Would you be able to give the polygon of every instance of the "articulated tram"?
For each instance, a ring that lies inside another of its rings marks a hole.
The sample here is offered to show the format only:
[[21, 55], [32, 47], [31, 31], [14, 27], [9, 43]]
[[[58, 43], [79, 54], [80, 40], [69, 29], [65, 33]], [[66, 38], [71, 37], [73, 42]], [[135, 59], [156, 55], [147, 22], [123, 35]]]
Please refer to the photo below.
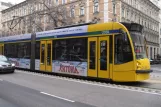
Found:
[[34, 34], [23, 34], [21, 35], [4, 37], [0, 38], [0, 54], [4, 54], [6, 56], [15, 63], [17, 68], [21, 68], [41, 71], [46, 72], [60, 73], [64, 74], [80, 76], [87, 77], [91, 77], [105, 79], [109, 79], [115, 81], [123, 82], [140, 81], [148, 79], [151, 71], [150, 68], [150, 63], [147, 57], [146, 48], [146, 43], [143, 34], [143, 26], [136, 23], [126, 23], [110, 22], [108, 23], [95, 24], [91, 24], [85, 25], [86, 24], [69, 26], [60, 28], [56, 28], [55, 30], [41, 32], [37, 32]]

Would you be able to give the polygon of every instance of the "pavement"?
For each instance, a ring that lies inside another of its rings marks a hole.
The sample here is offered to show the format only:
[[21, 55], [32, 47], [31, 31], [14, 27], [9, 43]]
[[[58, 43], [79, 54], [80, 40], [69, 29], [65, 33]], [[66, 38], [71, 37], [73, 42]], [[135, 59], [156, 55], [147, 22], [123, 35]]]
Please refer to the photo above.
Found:
[[161, 73], [161, 64], [154, 64], [156, 65], [151, 65], [151, 69], [152, 69], [154, 73]]
[[[92, 106], [101, 107], [161, 107], [161, 92], [153, 92], [153, 90], [148, 91], [150, 88], [142, 90], [141, 88], [137, 89], [126, 86], [119, 85], [115, 86], [108, 83], [97, 83], [84, 80], [85, 81], [79, 80], [78, 80], [62, 77], [51, 76], [40, 74], [21, 71], [17, 70], [14, 74], [4, 74], [0, 75], [0, 95], [1, 97], [6, 103], [15, 105], [17, 107], [72, 107], [88, 107]], [[75, 101], [73, 102], [75, 103], [71, 102], [70, 101]], [[11, 106], [6, 106], [9, 107]]]
[[158, 79], [156, 80], [160, 79], [161, 81], [161, 64], [154, 64], [156, 65], [151, 65], [151, 69], [154, 71], [151, 73], [151, 79]]
[[18, 85], [5, 81], [1, 81], [0, 84], [0, 107], [94, 107], [89, 105], [81, 103], [66, 99], [64, 99], [60, 97], [54, 96], [50, 96], [52, 95], [48, 94], [29, 88]]
[[0, 98], [0, 107], [18, 107], [16, 105], [10, 102], [5, 100], [2, 98]]

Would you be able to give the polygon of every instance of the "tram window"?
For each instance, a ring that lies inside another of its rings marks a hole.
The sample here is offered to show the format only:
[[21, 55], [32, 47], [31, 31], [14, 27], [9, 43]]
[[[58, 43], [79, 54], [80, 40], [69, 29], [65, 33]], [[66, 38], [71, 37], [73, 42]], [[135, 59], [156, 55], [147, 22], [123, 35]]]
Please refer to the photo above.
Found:
[[0, 55], [2, 55], [2, 49], [0, 45]]
[[28, 42], [26, 43], [25, 44], [24, 53], [24, 57], [22, 58], [30, 59], [31, 55], [31, 44], [32, 43]]
[[68, 60], [73, 61], [80, 61], [78, 62], [86, 61], [87, 57], [87, 38], [77, 38], [75, 39], [70, 39], [66, 42], [68, 42], [67, 51], [67, 52], [70, 56], [70, 59]]
[[100, 41], [100, 50], [101, 48], [100, 55], [100, 70], [107, 70], [107, 41]]
[[13, 43], [9, 44], [5, 44], [4, 51], [5, 56], [9, 57], [10, 58], [17, 58], [18, 56], [17, 57], [18, 53], [18, 44], [16, 43]]
[[133, 60], [133, 56], [130, 43], [128, 38], [127, 35], [118, 34], [120, 35], [115, 35], [115, 64], [120, 64], [132, 61]]
[[2, 45], [1, 50], [2, 56], [4, 54], [3, 50], [4, 52], [4, 47]]
[[47, 44], [47, 65], [51, 65], [51, 44]]
[[81, 62], [83, 61], [87, 61], [87, 38], [72, 38], [74, 39], [58, 40], [54, 40], [53, 43], [53, 60], [57, 60], [72, 61], [77, 61]]
[[36, 41], [35, 52], [35, 59], [40, 59], [40, 41]]
[[31, 43], [29, 42], [25, 42], [27, 43], [19, 43], [18, 46], [18, 58], [30, 59], [31, 53]]
[[22, 58], [23, 56], [23, 44], [19, 43], [18, 46], [18, 58]]
[[42, 44], [41, 47], [41, 63], [43, 63], [44, 65], [45, 61], [44, 59], [45, 55], [45, 44]]
[[52, 51], [53, 57], [52, 55], [53, 60], [66, 60], [66, 58], [65, 58], [67, 54], [67, 43], [66, 42], [68, 41], [64, 40], [54, 40], [53, 43], [53, 53]]
[[3, 49], [1, 45], [0, 48], [0, 55], [3, 55]]
[[[109, 48], [109, 54], [110, 58], [109, 56], [109, 61], [112, 65], [113, 61], [113, 48]], [[113, 47], [113, 36], [110, 36], [109, 47]]]
[[90, 61], [89, 68], [91, 69], [95, 69], [95, 65], [96, 57], [96, 50], [95, 52], [96, 48], [95, 50], [96, 46], [96, 42], [95, 41], [91, 41], [89, 45], [90, 45]]

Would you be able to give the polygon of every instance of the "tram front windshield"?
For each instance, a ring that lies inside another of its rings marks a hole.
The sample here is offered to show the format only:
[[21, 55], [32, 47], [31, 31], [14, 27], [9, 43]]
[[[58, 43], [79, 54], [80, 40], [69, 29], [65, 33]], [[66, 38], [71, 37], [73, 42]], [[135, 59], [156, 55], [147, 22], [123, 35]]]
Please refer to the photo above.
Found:
[[131, 37], [133, 42], [134, 47], [136, 56], [136, 59], [142, 59], [148, 57], [146, 55], [146, 51], [145, 40], [143, 36], [140, 32], [130, 32]]

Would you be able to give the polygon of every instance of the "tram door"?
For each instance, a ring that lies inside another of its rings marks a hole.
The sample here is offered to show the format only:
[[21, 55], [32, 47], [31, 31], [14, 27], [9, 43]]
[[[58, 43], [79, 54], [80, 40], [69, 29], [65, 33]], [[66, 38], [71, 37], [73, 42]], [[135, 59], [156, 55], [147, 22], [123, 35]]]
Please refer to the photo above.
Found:
[[94, 37], [88, 38], [88, 76], [93, 77], [105, 78], [109, 78], [110, 77], [109, 62], [109, 38], [108, 36], [104, 36], [102, 37]]
[[40, 70], [43, 71], [52, 72], [52, 41], [41, 41], [40, 44]]
[[0, 55], [4, 55], [4, 45], [2, 44], [0, 44]]

